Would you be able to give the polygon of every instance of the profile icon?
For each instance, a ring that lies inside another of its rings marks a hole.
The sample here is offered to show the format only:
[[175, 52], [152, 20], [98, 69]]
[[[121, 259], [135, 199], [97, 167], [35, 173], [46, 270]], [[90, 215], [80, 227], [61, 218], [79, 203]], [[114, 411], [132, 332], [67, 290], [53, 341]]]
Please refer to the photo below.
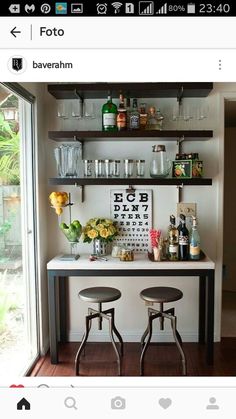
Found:
[[215, 397], [211, 397], [210, 399], [209, 397], [209, 403], [206, 407], [207, 410], [215, 410], [219, 409], [219, 407], [216, 403], [216, 399]]
[[21, 74], [26, 70], [26, 66], [27, 66], [25, 58], [21, 56], [12, 56], [8, 61], [8, 68], [13, 74], [17, 74], [17, 75]]

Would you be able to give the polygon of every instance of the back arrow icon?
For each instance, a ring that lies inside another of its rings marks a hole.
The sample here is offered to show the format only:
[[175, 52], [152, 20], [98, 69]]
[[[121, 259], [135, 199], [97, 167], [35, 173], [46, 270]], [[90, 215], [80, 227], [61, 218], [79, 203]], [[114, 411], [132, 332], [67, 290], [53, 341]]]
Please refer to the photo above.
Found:
[[17, 31], [16, 29], [16, 25], [10, 32], [15, 38], [17, 37], [16, 34], [21, 33], [21, 31]]

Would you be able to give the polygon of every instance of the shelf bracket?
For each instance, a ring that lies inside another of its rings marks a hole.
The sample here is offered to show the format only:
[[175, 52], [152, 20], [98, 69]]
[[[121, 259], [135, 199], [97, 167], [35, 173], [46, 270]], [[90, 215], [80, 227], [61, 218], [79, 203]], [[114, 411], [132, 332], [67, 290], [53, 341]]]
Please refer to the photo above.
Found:
[[184, 88], [182, 85], [181, 88], [178, 90], [177, 95], [177, 101], [179, 102], [179, 106], [181, 104], [183, 97], [184, 92]]
[[179, 154], [181, 151], [181, 147], [182, 143], [186, 140], [185, 139], [184, 135], [182, 136], [181, 137], [177, 139], [177, 144], [176, 142], [177, 145], [177, 149]]
[[176, 186], [177, 190], [177, 203], [183, 202], [182, 201], [182, 197], [183, 187], [184, 187], [183, 183], [181, 184]]
[[128, 186], [130, 187], [126, 189], [126, 193], [128, 194], [132, 194], [133, 193], [134, 195], [135, 191], [135, 188], [131, 185]]
[[76, 97], [76, 98], [80, 99], [83, 104], [83, 102], [84, 100], [82, 96], [78, 93], [77, 89], [74, 89], [74, 93]]
[[74, 184], [75, 187], [80, 187], [81, 193], [81, 201], [83, 204], [84, 200], [84, 185], [79, 185], [76, 181]]

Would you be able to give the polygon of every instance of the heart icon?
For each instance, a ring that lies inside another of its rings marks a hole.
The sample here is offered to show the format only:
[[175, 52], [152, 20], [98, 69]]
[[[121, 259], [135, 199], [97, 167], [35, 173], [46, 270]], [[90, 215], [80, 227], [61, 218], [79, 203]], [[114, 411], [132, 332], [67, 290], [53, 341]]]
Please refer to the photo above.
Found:
[[169, 398], [162, 398], [160, 399], [159, 400], [159, 405], [164, 409], [165, 409], [169, 408], [172, 403], [171, 399]]
[[9, 388], [24, 388], [24, 385], [20, 384], [19, 385], [13, 384], [9, 386], [11, 387]]

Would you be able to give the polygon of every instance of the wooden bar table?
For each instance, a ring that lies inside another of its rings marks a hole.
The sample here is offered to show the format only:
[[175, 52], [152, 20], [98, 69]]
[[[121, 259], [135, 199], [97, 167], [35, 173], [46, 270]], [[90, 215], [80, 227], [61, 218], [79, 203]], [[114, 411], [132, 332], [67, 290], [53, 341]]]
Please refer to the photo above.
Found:
[[[178, 282], [178, 278], [190, 276], [198, 278], [199, 284], [199, 311], [198, 334], [198, 343], [206, 343], [206, 363], [213, 366], [214, 358], [214, 314], [215, 264], [209, 257], [205, 256], [203, 260], [198, 261], [174, 262], [169, 261], [157, 262], [151, 262], [146, 254], [135, 254], [135, 260], [132, 262], [123, 262], [116, 258], [108, 257], [108, 261], [89, 261], [89, 254], [81, 255], [78, 260], [70, 261], [66, 261], [60, 260], [60, 256], [57, 256], [48, 262], [47, 266], [48, 278], [49, 329], [50, 339], [50, 348], [51, 364], [58, 364], [58, 339], [57, 335], [58, 325], [60, 328], [60, 341], [65, 343], [67, 339], [66, 322], [66, 282], [68, 278], [72, 276], [81, 277], [90, 277], [94, 276], [107, 277], [111, 276], [118, 277], [136, 277], [140, 276], [147, 277], [176, 277], [176, 283]], [[57, 282], [59, 291], [59, 298], [57, 298]], [[58, 302], [59, 304], [59, 317], [58, 314]]]

